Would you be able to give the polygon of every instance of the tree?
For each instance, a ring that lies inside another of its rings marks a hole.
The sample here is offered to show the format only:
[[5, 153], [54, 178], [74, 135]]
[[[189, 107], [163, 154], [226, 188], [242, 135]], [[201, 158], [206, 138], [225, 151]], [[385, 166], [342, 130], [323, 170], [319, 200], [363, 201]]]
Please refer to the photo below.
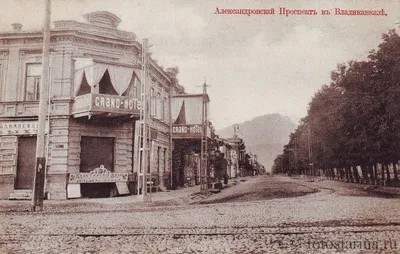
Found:
[[[303, 118], [295, 132], [290, 135], [290, 140], [283, 150], [283, 154], [279, 155], [274, 162], [274, 172], [280, 172], [304, 174], [311, 162], [316, 167], [332, 173], [332, 167], [340, 168], [337, 172], [342, 177], [346, 174], [346, 179], [359, 181], [361, 177], [356, 166], [360, 164], [363, 178], [376, 178], [378, 174], [374, 165], [382, 162], [386, 171], [386, 178], [390, 178], [388, 164], [397, 165], [400, 155], [400, 102], [398, 98], [400, 94], [400, 37], [394, 30], [390, 30], [387, 34], [383, 34], [382, 41], [377, 50], [372, 50], [366, 61], [351, 61], [346, 64], [339, 64], [331, 74], [332, 81], [330, 85], [323, 85], [310, 102], [307, 116]], [[394, 180], [398, 181], [398, 167], [394, 166]], [[294, 155], [295, 159], [295, 168], [290, 162]]]

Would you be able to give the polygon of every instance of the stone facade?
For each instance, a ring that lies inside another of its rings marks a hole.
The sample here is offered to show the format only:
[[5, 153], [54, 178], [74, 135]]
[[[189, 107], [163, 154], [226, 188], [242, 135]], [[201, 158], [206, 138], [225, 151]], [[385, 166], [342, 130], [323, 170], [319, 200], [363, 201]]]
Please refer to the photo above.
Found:
[[[134, 33], [118, 30], [119, 18], [108, 12], [95, 12], [84, 15], [85, 23], [68, 20], [54, 22], [54, 27], [51, 31], [50, 99], [47, 138], [48, 140], [46, 190], [50, 199], [68, 199], [68, 176], [72, 173], [79, 173], [82, 169], [82, 154], [81, 147], [82, 137], [103, 138], [111, 138], [114, 146], [112, 158], [112, 171], [118, 173], [129, 173], [132, 180], [137, 169], [135, 157], [135, 137], [136, 133], [135, 126], [139, 118], [138, 110], [133, 111], [106, 102], [138, 101], [140, 92], [138, 85], [141, 81], [141, 44], [137, 41]], [[38, 129], [32, 128], [38, 118], [38, 87], [41, 71], [43, 34], [39, 31], [24, 31], [21, 24], [13, 24], [14, 31], [0, 33], [0, 182], [0, 199], [7, 199], [18, 187], [18, 183], [25, 175], [17, 170], [21, 167], [18, 148], [23, 137], [35, 137]], [[157, 106], [156, 114], [152, 115], [151, 158], [151, 172], [158, 177], [158, 181], [161, 187], [169, 187], [167, 178], [171, 175], [170, 109], [170, 99], [171, 95], [185, 92], [177, 80], [178, 68], [170, 68], [165, 70], [150, 58], [148, 66], [150, 83], [149, 87], [156, 102], [150, 106]], [[100, 97], [86, 102], [97, 109], [86, 109], [76, 114], [75, 110], [79, 92], [93, 96], [102, 94], [106, 103], [99, 105]], [[77, 79], [78, 63], [82, 60], [91, 60], [92, 66], [85, 66], [85, 73]], [[127, 81], [121, 79], [121, 73], [131, 74], [130, 85], [118, 84]], [[99, 79], [95, 80], [96, 73], [101, 69], [96, 66], [103, 68], [103, 73], [97, 73]], [[84, 93], [84, 88], [86, 84], [92, 85]], [[25, 165], [30, 170], [34, 171], [34, 167]]]

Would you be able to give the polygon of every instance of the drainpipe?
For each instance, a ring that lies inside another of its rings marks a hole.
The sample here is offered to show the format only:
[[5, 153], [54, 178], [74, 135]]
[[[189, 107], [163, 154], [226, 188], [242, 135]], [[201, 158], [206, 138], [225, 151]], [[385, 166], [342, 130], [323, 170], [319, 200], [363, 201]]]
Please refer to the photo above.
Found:
[[172, 158], [173, 143], [172, 138], [172, 100], [171, 102], [172, 96], [172, 87], [171, 85], [169, 92], [169, 121], [170, 133], [169, 151], [169, 158], [170, 176], [170, 188], [173, 189], [173, 177]]

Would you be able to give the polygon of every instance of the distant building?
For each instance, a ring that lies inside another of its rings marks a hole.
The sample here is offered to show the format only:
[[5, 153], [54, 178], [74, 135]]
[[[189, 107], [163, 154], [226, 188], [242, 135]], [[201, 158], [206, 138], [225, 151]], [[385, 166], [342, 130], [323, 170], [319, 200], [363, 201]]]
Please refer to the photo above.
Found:
[[243, 139], [239, 138], [239, 137], [235, 135], [233, 136], [235, 137], [226, 139], [226, 141], [231, 147], [230, 152], [231, 150], [231, 156], [230, 154], [231, 160], [231, 166], [230, 175], [228, 175], [232, 178], [235, 178], [242, 175], [240, 174], [241, 170], [241, 166], [244, 159], [244, 157], [245, 149], [241, 146], [244, 144]]
[[229, 178], [232, 178], [232, 169], [232, 165], [234, 162], [232, 146], [228, 143], [226, 139], [220, 138], [217, 139], [217, 140], [219, 144], [219, 150], [224, 156], [225, 161], [226, 159], [226, 167], [224, 170], [223, 175], [225, 175]]

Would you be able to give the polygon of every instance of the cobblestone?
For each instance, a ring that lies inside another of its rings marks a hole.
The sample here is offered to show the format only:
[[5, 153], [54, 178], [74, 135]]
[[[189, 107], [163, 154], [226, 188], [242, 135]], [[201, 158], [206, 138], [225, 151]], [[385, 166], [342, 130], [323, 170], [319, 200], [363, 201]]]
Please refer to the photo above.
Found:
[[338, 192], [334, 185], [318, 187], [318, 183], [307, 183], [297, 180], [289, 180], [299, 184], [304, 184], [313, 188], [319, 188], [319, 192], [307, 196], [230, 203], [199, 205], [185, 205], [162, 207], [154, 207], [126, 210], [73, 213], [5, 213], [1, 215], [0, 234], [0, 252], [5, 253], [331, 253], [335, 252], [350, 253], [400, 253], [400, 219], [398, 215], [400, 204], [398, 200], [345, 193], [345, 187], [340, 185]]

